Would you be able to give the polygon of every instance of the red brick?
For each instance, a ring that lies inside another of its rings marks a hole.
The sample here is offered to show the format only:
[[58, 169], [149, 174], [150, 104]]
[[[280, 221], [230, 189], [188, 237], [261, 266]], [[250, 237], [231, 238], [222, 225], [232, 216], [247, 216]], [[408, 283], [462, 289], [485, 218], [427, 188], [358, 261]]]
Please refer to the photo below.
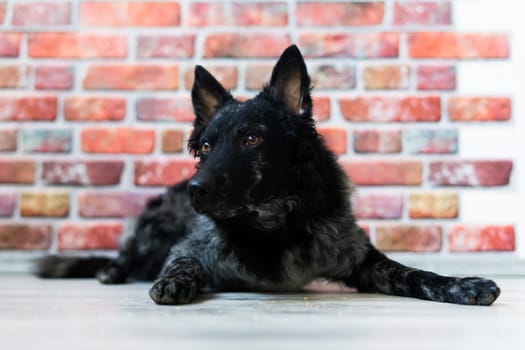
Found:
[[71, 4], [68, 2], [51, 2], [47, 1], [33, 2], [27, 3], [14, 3], [13, 12], [12, 25], [17, 26], [48, 26], [67, 25], [71, 23]]
[[268, 64], [247, 64], [245, 70], [245, 88], [253, 90], [259, 90], [263, 88], [264, 84], [268, 83], [271, 77], [272, 70], [274, 65]]
[[422, 163], [418, 161], [405, 160], [401, 161], [391, 160], [341, 160], [340, 163], [352, 182], [358, 185], [420, 185], [422, 182]]
[[61, 223], [58, 227], [57, 231], [58, 245], [58, 250], [76, 250], [105, 249], [117, 249], [119, 245], [119, 239], [123, 231], [123, 225], [120, 223], [105, 223], [97, 222], [95, 223]]
[[135, 90], [139, 89], [148, 90], [172, 90], [178, 88], [178, 67], [173, 65], [94, 65], [89, 67], [82, 86], [86, 89], [103, 89], [126, 90]]
[[111, 2], [107, 1], [97, 1], [95, 2], [84, 2], [80, 3], [79, 12], [80, 24], [87, 27], [100, 26], [126, 26], [149, 27], [177, 26], [180, 22], [180, 5], [176, 2], [134, 1], [115, 1]]
[[124, 58], [127, 54], [126, 36], [121, 35], [93, 34], [54, 33], [53, 33], [40, 33], [36, 34], [31, 34], [28, 39], [28, 56], [36, 58]]
[[409, 56], [413, 58], [444, 58], [457, 59], [480, 58], [509, 58], [509, 43], [507, 34], [468, 33], [437, 32], [439, 33], [413, 33], [409, 34]]
[[29, 71], [27, 66], [13, 65], [6, 65], [4, 66], [0, 66], [0, 88], [21, 88], [26, 86], [27, 76]]
[[511, 102], [510, 98], [498, 97], [451, 97], [448, 101], [448, 112], [450, 120], [455, 121], [474, 121], [478, 122], [489, 121], [508, 121], [511, 116]]
[[152, 153], [155, 146], [155, 131], [151, 129], [144, 129], [122, 128], [115, 129], [105, 128], [84, 128], [81, 133], [81, 143], [83, 152], [92, 153], [119, 153], [142, 154]]
[[510, 225], [457, 225], [450, 228], [448, 235], [449, 249], [452, 252], [468, 252], [491, 251], [515, 251], [515, 234], [514, 227]]
[[296, 18], [298, 26], [335, 26], [339, 25], [348, 26], [378, 25], [382, 23], [384, 14], [384, 4], [381, 2], [298, 2], [296, 9]]
[[64, 111], [65, 119], [69, 121], [120, 121], [124, 119], [126, 112], [126, 102], [124, 98], [94, 97], [85, 97], [77, 96], [75, 97], [66, 97], [64, 101]]
[[393, 22], [394, 25], [451, 25], [451, 5], [449, 1], [432, 2], [412, 1], [406, 2], [398, 2], [394, 3]]
[[195, 35], [191, 34], [181, 34], [179, 35], [142, 35], [137, 38], [137, 56], [140, 58], [191, 58], [194, 54]]
[[456, 71], [454, 66], [447, 65], [441, 66], [433, 66], [426, 65], [417, 67], [417, 89], [422, 90], [452, 90], [456, 88]]
[[410, 67], [406, 65], [390, 65], [386, 66], [369, 66], [364, 68], [363, 73], [364, 85], [366, 89], [408, 89], [410, 82]]
[[263, 58], [272, 57], [279, 57], [283, 50], [290, 45], [290, 39], [288, 35], [282, 34], [250, 33], [216, 33], [207, 36], [204, 43], [204, 58], [223, 57], [235, 57], [246, 58], [259, 57]]
[[191, 100], [188, 96], [183, 97], [163, 98], [147, 98], [139, 99], [137, 103], [137, 119], [143, 121], [168, 121], [189, 122], [193, 121], [195, 117], [193, 111]]
[[167, 153], [179, 153], [183, 151], [184, 136], [183, 131], [178, 129], [173, 129], [169, 130], [162, 130], [162, 142], [161, 149], [162, 147], [162, 152]]
[[441, 226], [434, 225], [422, 226], [418, 226], [400, 225], [392, 226], [378, 226], [376, 229], [376, 246], [379, 250], [386, 251], [430, 252], [437, 252], [441, 250], [442, 244], [442, 230]]
[[354, 135], [354, 149], [356, 153], [397, 153], [401, 152], [401, 130], [354, 130], [353, 137]]
[[[237, 67], [233, 66], [206, 66], [206, 69], [227, 89], [235, 89], [237, 86], [238, 74]], [[184, 77], [186, 89], [191, 89], [194, 81], [194, 67], [186, 69]]]
[[85, 161], [61, 160], [48, 160], [43, 162], [42, 169], [42, 179], [45, 184], [76, 185], [114, 185], [119, 184], [124, 167], [124, 162], [120, 160], [89, 160]]
[[42, 96], [36, 97], [0, 97], [0, 121], [51, 121], [55, 120], [57, 111], [57, 96]]
[[350, 89], [355, 87], [355, 72], [353, 68], [349, 66], [327, 65], [321, 65], [319, 66], [315, 66], [309, 70], [313, 86], [317, 89]]
[[38, 192], [24, 192], [21, 194], [20, 205], [20, 214], [24, 217], [64, 217], [68, 215], [69, 211], [69, 192], [61, 190], [63, 191], [52, 190], [54, 191]]
[[18, 57], [20, 49], [21, 35], [17, 33], [0, 33], [0, 57]]
[[314, 120], [318, 121], [322, 121], [327, 120], [330, 118], [330, 99], [329, 97], [321, 96], [312, 96], [313, 100], [313, 116]]
[[138, 186], [168, 186], [189, 178], [194, 174], [197, 161], [192, 159], [178, 159], [166, 160], [139, 160], [135, 161], [135, 166], [134, 183]]
[[337, 154], [342, 154], [346, 153], [347, 147], [347, 136], [346, 129], [342, 128], [332, 128], [325, 127], [321, 128], [318, 128], [318, 131], [325, 141], [326, 144], [331, 151]]
[[34, 183], [35, 179], [36, 165], [34, 160], [14, 159], [0, 159], [0, 183], [23, 184], [30, 184]]
[[430, 161], [429, 168], [428, 178], [431, 184], [435, 186], [468, 186], [472, 187], [479, 186], [501, 186], [508, 185], [513, 166], [512, 161], [503, 160], [497, 161], [482, 160], [476, 161], [466, 161], [457, 160], [453, 161]]
[[441, 107], [440, 98], [436, 96], [420, 97], [401, 97], [373, 97], [339, 98], [339, 104], [343, 115], [346, 120], [357, 122], [431, 122], [439, 121], [441, 116]]
[[0, 217], [8, 217], [13, 215], [16, 204], [16, 194], [14, 193], [10, 193], [6, 191], [3, 191], [0, 195]]
[[35, 88], [43, 90], [50, 89], [64, 90], [73, 88], [73, 68], [70, 66], [40, 66], [35, 68]]
[[256, 3], [244, 3], [240, 2], [207, 2], [191, 3], [189, 9], [188, 25], [193, 26], [201, 26], [205, 27], [221, 25], [242, 26], [286, 26], [288, 17], [287, 10], [287, 4], [284, 2], [266, 3], [262, 2]]
[[14, 129], [4, 129], [0, 130], [0, 152], [8, 152], [15, 151], [17, 148], [17, 131]]
[[418, 193], [410, 194], [409, 199], [409, 212], [410, 218], [430, 218], [434, 219], [441, 218], [448, 219], [457, 218], [458, 214], [458, 197], [457, 193], [446, 192], [442, 193]]
[[336, 33], [324, 34], [315, 32], [303, 33], [299, 34], [299, 45], [305, 57], [340, 57], [363, 58], [387, 58], [398, 57], [399, 51], [399, 33]]
[[131, 192], [99, 191], [83, 191], [78, 194], [78, 199], [79, 215], [82, 217], [135, 217], [142, 213], [147, 201], [158, 194], [156, 193]]
[[8, 223], [0, 223], [0, 249], [32, 250], [42, 250], [47, 249], [51, 246], [52, 229], [51, 225], [45, 224], [30, 224], [12, 223], [6, 222]]
[[401, 219], [403, 212], [403, 196], [399, 194], [375, 193], [365, 194], [358, 193], [352, 198], [352, 204], [354, 215], [359, 219]]

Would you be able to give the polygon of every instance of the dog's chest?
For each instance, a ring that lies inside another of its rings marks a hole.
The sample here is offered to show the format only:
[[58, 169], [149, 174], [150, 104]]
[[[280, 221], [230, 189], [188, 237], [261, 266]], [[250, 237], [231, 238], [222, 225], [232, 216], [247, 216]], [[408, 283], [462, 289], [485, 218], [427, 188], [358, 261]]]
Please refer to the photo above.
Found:
[[223, 250], [217, 250], [217, 258], [210, 281], [210, 286], [217, 289], [238, 289], [261, 290], [272, 290], [276, 291], [297, 290], [313, 279], [316, 274], [315, 270], [311, 264], [302, 261], [297, 252], [291, 251], [284, 252], [281, 256], [273, 256], [273, 259], [256, 256], [249, 258], [244, 254], [239, 255], [235, 252], [227, 249]]

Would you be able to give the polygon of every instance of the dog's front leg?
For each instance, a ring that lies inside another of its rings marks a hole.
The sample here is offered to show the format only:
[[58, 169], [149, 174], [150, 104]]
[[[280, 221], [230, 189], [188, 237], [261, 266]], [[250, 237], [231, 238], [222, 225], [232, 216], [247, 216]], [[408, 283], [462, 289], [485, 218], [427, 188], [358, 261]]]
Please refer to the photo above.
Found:
[[360, 292], [374, 292], [411, 297], [434, 301], [473, 305], [490, 305], [496, 300], [500, 293], [500, 289], [493, 281], [476, 277], [461, 278], [443, 276], [430, 272], [407, 267], [388, 258], [373, 247], [370, 247], [367, 256], [363, 262], [345, 282], [356, 287]]
[[195, 259], [186, 257], [182, 257], [174, 260], [164, 267], [159, 278], [152, 287], [149, 292], [150, 297], [158, 304], [166, 304], [170, 305], [185, 304], [191, 303], [194, 299], [196, 295], [205, 284], [205, 272], [200, 262]]

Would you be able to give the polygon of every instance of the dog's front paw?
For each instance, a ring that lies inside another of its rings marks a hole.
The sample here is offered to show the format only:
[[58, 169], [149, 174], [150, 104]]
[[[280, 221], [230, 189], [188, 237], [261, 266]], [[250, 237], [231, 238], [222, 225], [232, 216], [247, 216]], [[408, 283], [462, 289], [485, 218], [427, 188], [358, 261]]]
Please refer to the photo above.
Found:
[[455, 284], [450, 287], [448, 291], [454, 302], [459, 304], [474, 305], [491, 305], [498, 297], [501, 291], [494, 281], [476, 277], [469, 277], [467, 278], [459, 278]]
[[170, 305], [187, 304], [192, 302], [198, 290], [197, 281], [179, 280], [175, 277], [165, 277], [156, 281], [150, 290], [149, 294], [153, 301], [158, 304]]

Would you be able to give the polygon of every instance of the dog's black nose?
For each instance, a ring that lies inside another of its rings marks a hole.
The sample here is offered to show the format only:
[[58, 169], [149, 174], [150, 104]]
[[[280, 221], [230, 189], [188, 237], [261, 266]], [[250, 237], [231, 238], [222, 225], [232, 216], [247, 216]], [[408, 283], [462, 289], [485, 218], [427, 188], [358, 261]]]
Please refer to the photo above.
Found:
[[188, 185], [188, 192], [193, 205], [197, 211], [202, 212], [206, 204], [208, 197], [207, 199], [209, 193], [205, 185], [201, 182], [197, 180], [191, 180]]

